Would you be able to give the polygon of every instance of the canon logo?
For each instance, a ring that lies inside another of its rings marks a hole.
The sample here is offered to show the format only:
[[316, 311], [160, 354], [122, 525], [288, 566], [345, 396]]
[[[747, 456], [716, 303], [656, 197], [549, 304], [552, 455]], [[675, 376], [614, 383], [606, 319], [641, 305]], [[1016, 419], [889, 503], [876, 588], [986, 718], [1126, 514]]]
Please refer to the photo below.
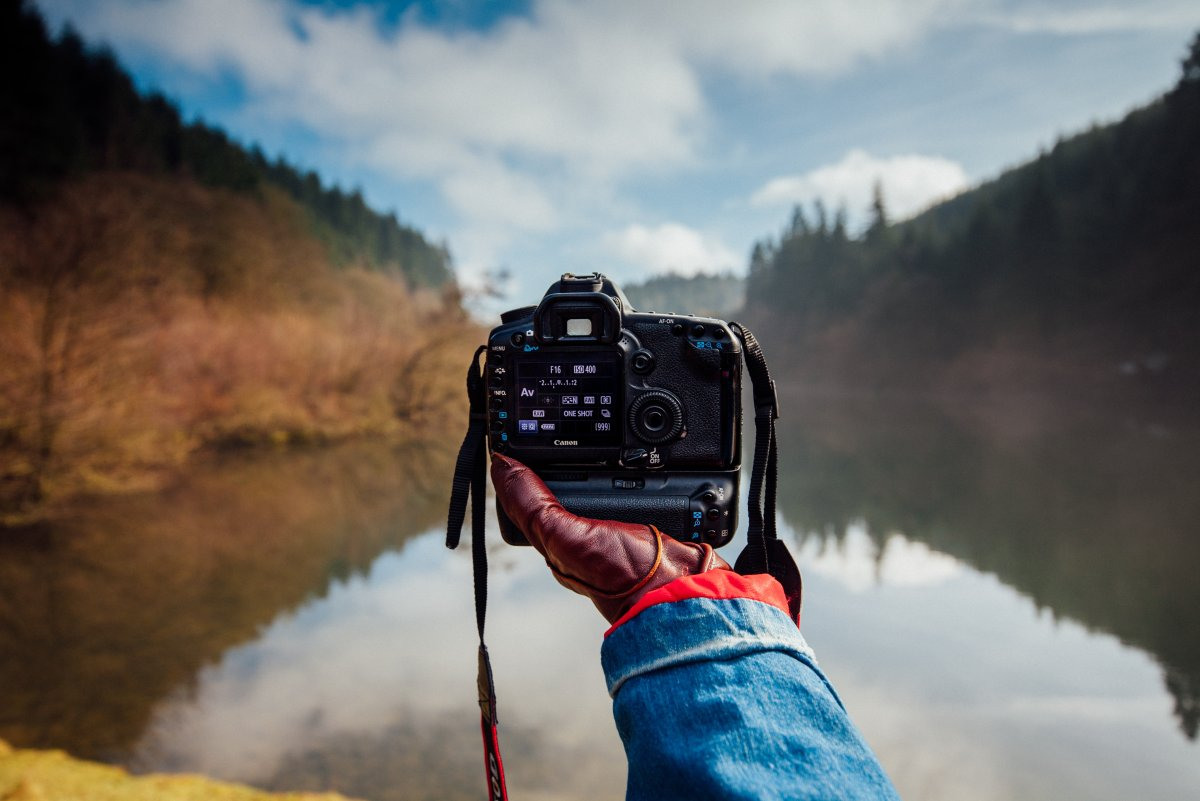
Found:
[[558, 440], [554, 440], [554, 445], [559, 446], [578, 446], [578, 440]]

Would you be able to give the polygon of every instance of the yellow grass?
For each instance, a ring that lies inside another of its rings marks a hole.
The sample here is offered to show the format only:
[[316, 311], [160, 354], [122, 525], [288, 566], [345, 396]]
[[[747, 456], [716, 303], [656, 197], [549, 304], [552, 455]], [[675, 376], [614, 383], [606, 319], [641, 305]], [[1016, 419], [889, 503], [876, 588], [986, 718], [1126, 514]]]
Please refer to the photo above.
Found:
[[0, 798], [4, 801], [153, 801], [344, 801], [345, 797], [335, 793], [268, 793], [237, 784], [217, 781], [199, 776], [154, 774], [135, 778], [120, 768], [77, 760], [60, 751], [14, 749], [0, 739]]

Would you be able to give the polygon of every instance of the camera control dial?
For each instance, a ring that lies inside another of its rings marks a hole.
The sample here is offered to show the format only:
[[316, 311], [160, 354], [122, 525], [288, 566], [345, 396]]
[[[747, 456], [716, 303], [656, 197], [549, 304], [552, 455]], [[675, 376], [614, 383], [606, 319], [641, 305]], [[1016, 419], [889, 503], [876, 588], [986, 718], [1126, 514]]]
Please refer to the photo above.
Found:
[[650, 444], [661, 444], [677, 438], [682, 432], [684, 423], [684, 415], [682, 405], [674, 395], [664, 390], [649, 390], [639, 395], [629, 407], [628, 417], [630, 427], [639, 439]]

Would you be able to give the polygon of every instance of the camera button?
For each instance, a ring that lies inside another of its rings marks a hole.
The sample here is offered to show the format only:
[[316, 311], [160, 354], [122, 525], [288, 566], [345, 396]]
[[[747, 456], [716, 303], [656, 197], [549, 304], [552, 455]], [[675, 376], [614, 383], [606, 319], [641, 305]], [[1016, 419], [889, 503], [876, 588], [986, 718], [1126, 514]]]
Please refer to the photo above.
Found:
[[631, 363], [634, 372], [643, 375], [652, 372], [655, 366], [655, 360], [653, 355], [649, 352], [643, 350], [636, 353], [632, 356]]
[[706, 332], [705, 326], [701, 324], [695, 324], [691, 330], [692, 335], [696, 337], [703, 337]]
[[714, 521], [718, 519], [721, 515], [721, 510], [716, 507], [711, 507], [706, 510], [706, 515], [708, 519]]
[[524, 344], [525, 340], [525, 334], [520, 332], [515, 332], [510, 338], [511, 343], [516, 346], [520, 346]]
[[612, 478], [612, 485], [613, 489], [626, 490], [640, 490], [644, 489], [645, 483], [645, 479], [641, 477], [635, 477], [631, 478], [623, 477]]
[[621, 463], [627, 467], [632, 466], [640, 465], [646, 462], [649, 456], [648, 450], [641, 448], [633, 448], [623, 451], [621, 458]]

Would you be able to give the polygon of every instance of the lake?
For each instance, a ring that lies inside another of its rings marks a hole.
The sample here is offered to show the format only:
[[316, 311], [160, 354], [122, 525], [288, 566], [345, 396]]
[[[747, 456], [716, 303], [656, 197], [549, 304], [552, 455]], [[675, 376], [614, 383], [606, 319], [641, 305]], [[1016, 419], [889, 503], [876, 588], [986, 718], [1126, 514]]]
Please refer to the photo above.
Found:
[[[808, 396], [785, 392], [781, 435], [781, 530], [794, 549], [805, 577], [804, 634], [904, 797], [914, 799], [1180, 799], [1200, 791], [1200, 425], [1145, 413], [1066, 413], [1019, 400], [982, 409], [973, 404]], [[475, 640], [469, 547], [450, 553], [442, 544], [446, 496], [457, 435], [445, 442], [405, 447], [366, 443], [334, 449], [215, 457], [166, 493], [83, 502], [53, 521], [0, 535], [0, 737], [18, 746], [50, 747], [147, 771], [196, 771], [274, 789], [330, 789], [371, 800], [479, 798], [483, 779], [474, 683]], [[626, 768], [597, 658], [605, 623], [587, 601], [558, 587], [535, 552], [502, 545], [493, 525], [488, 635], [498, 686], [502, 744], [513, 796], [540, 799], [621, 798]]]

